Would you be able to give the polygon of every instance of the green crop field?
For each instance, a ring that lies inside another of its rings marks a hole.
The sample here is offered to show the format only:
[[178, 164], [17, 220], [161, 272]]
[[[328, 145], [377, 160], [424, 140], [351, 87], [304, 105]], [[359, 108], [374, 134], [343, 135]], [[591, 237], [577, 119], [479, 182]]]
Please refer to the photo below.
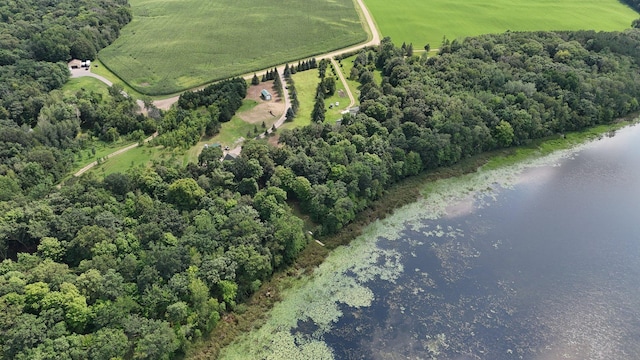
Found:
[[640, 16], [634, 10], [616, 0], [438, 0], [423, 1], [419, 0], [364, 0], [374, 18], [382, 35], [391, 37], [395, 44], [413, 43], [415, 50], [422, 50], [425, 44], [430, 44], [432, 48], [439, 48], [445, 35], [449, 40], [488, 33], [500, 33], [505, 31], [570, 30], [592, 29], [597, 30], [622, 30], [631, 26], [631, 22]]
[[216, 80], [247, 73], [365, 41], [367, 36], [352, 0], [311, 0], [301, 1], [289, 0], [261, 3], [245, 0], [183, 0], [179, 1], [163, 0], [130, 0], [134, 17], [132, 22], [122, 29], [120, 37], [111, 45], [100, 52], [99, 58], [104, 65], [138, 91], [150, 95], [171, 94]]

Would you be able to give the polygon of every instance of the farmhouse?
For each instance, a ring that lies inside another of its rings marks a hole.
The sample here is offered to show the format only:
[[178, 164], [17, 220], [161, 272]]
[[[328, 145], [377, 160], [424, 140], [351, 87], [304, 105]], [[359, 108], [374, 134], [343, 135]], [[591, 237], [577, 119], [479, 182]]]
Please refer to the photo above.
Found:
[[74, 60], [69, 61], [68, 65], [70, 69], [77, 69], [81, 67], [82, 65], [82, 61], [77, 59], [72, 59]]
[[264, 89], [261, 92], [261, 96], [264, 100], [268, 101], [272, 99], [271, 95], [268, 90]]

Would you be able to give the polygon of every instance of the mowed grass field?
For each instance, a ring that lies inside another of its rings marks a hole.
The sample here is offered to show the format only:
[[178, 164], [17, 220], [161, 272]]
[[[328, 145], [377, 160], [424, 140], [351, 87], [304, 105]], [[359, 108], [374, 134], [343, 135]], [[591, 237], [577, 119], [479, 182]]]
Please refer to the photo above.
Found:
[[382, 0], [363, 0], [374, 18], [382, 36], [389, 36], [395, 44], [413, 43], [414, 50], [423, 50], [425, 44], [430, 44], [432, 49], [440, 47], [444, 36], [450, 40], [490, 33], [499, 33], [507, 31], [566, 30], [578, 30], [587, 29], [609, 31], [629, 28], [633, 20], [640, 17], [638, 13], [617, 0], [439, 0], [398, 0], [394, 1]]
[[171, 94], [217, 80], [248, 73], [298, 59], [323, 53], [365, 41], [367, 36], [355, 7], [353, 0], [288, 0], [259, 2], [246, 0], [130, 0], [133, 16], [133, 21], [122, 29], [120, 37], [111, 45], [100, 52], [99, 60], [118, 76], [139, 92], [150, 95]]

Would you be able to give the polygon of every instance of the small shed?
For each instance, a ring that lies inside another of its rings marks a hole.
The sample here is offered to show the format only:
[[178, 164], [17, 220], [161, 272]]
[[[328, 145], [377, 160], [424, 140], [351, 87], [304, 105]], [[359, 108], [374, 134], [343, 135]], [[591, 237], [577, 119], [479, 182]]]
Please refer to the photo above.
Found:
[[268, 90], [264, 89], [261, 92], [261, 97], [265, 100], [267, 101], [271, 100], [272, 97]]
[[74, 60], [69, 61], [68, 65], [70, 69], [79, 69], [82, 65], [82, 61], [77, 59], [72, 59]]

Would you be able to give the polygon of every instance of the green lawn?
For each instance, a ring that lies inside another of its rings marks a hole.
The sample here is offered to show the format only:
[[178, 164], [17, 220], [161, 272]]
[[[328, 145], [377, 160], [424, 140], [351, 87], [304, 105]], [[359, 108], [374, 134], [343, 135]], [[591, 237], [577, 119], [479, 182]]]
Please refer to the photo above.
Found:
[[500, 33], [505, 31], [566, 30], [592, 29], [597, 30], [622, 30], [629, 27], [632, 21], [640, 16], [630, 8], [617, 0], [481, 0], [399, 0], [395, 1], [381, 0], [364, 0], [375, 20], [382, 35], [391, 37], [395, 44], [413, 43], [415, 50], [422, 50], [425, 44], [429, 43], [432, 48], [439, 48], [445, 35], [449, 40], [489, 33]]
[[71, 172], [74, 173], [94, 161], [116, 151], [121, 148], [131, 145], [134, 142], [124, 139], [122, 139], [114, 143], [109, 143], [95, 139], [93, 140], [87, 140], [88, 142], [84, 149], [79, 150], [75, 157], [73, 168]]
[[[319, 74], [317, 69], [310, 70], [296, 73], [292, 77], [294, 81], [300, 105], [294, 121], [289, 123], [285, 122], [281, 129], [291, 129], [297, 127], [305, 126], [311, 124], [311, 114], [315, 101], [316, 90], [319, 82]], [[325, 99], [325, 108], [327, 111], [325, 114], [325, 122], [333, 123], [342, 117], [341, 111], [345, 110], [349, 104], [349, 99], [345, 92], [342, 82], [338, 79], [336, 82], [336, 93], [332, 96]], [[327, 76], [335, 76], [330, 67], [327, 68]], [[340, 103], [337, 107], [329, 108], [330, 104], [335, 104], [336, 102]], [[341, 89], [344, 93], [344, 98], [338, 95]]]
[[365, 41], [367, 36], [360, 21], [352, 0], [314, 0], [300, 1], [290, 0], [260, 3], [246, 0], [183, 0], [179, 1], [161, 0], [130, 0], [133, 16], [133, 21], [122, 29], [120, 37], [111, 45], [100, 52], [99, 57], [102, 63], [138, 91], [152, 95], [169, 94], [220, 79], [247, 73]]
[[65, 83], [61, 89], [65, 93], [75, 94], [79, 91], [84, 90], [88, 92], [93, 92], [102, 94], [104, 96], [108, 96], [108, 86], [104, 83], [96, 78], [90, 77], [81, 77], [79, 78], [71, 78]]
[[128, 151], [108, 159], [91, 170], [95, 172], [99, 175], [106, 175], [117, 172], [124, 173], [128, 170], [135, 167], [142, 167], [149, 166], [152, 161], [168, 161], [183, 165], [185, 151], [180, 149], [171, 150], [160, 146], [153, 147], [144, 145], [134, 148]]

